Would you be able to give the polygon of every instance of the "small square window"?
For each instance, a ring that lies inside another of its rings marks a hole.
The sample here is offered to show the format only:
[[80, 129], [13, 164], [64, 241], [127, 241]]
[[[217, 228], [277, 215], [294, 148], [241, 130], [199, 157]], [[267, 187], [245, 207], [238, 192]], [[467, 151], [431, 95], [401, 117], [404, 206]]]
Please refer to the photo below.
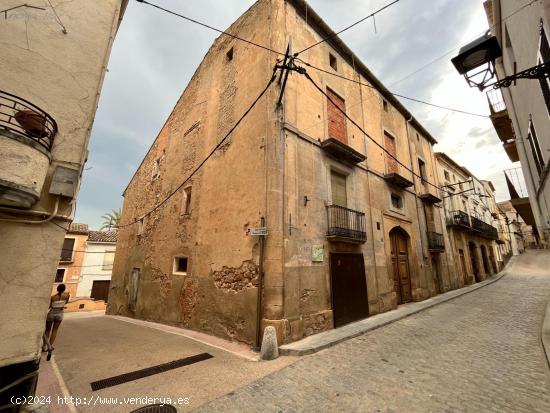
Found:
[[393, 193], [391, 195], [391, 199], [392, 207], [396, 209], [403, 209], [403, 200], [401, 196], [397, 194]]
[[55, 281], [53, 282], [58, 283], [62, 283], [64, 279], [65, 271], [65, 269], [58, 268], [56, 272]]
[[232, 61], [233, 59], [234, 51], [233, 47], [231, 47], [226, 54], [227, 61]]
[[188, 258], [186, 257], [175, 257], [174, 260], [173, 269], [173, 273], [178, 274], [187, 274], [188, 266]]
[[385, 100], [383, 100], [383, 108], [385, 112], [388, 112], [389, 108], [388, 106], [388, 102]]
[[329, 55], [329, 63], [332, 68], [336, 71], [338, 70], [337, 62], [337, 58], [333, 55], [330, 52]]

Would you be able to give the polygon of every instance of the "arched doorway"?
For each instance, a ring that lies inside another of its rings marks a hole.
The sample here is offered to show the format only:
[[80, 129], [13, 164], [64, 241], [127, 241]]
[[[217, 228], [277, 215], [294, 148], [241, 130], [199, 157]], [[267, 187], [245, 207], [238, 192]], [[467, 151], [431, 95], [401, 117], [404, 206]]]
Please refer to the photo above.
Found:
[[481, 248], [481, 252], [483, 264], [485, 272], [487, 275], [491, 274], [491, 270], [490, 268], [489, 261], [486, 248], [485, 245], [481, 245], [480, 250]]
[[474, 243], [470, 241], [468, 244], [471, 261], [473, 273], [475, 278], [475, 281], [478, 282], [480, 281], [480, 276], [478, 264], [476, 247], [475, 243]]
[[412, 298], [412, 294], [408, 250], [409, 236], [401, 227], [395, 227], [390, 232], [390, 242], [394, 290], [396, 292], [398, 304], [409, 302]]

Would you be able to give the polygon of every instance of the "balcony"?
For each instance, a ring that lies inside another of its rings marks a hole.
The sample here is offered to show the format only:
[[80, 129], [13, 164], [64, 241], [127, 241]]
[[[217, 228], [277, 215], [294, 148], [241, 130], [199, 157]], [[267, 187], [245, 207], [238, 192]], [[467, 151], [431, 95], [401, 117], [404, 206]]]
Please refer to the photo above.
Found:
[[513, 162], [516, 162], [520, 160], [519, 157], [518, 151], [515, 140], [511, 140], [511, 141], [504, 143], [503, 142], [503, 147], [510, 160]]
[[468, 214], [462, 211], [451, 211], [447, 220], [447, 226], [449, 227], [453, 227], [469, 229], [471, 228]]
[[429, 232], [427, 233], [428, 237], [428, 247], [430, 251], [436, 252], [440, 252], [445, 250], [445, 247], [443, 234], [438, 233], [434, 232]]
[[509, 116], [500, 90], [491, 90], [487, 92], [487, 97], [491, 113], [490, 117], [494, 127], [501, 141], [505, 143], [514, 140], [515, 138], [512, 122]]
[[476, 217], [472, 216], [471, 218], [472, 224], [472, 229], [478, 233], [478, 235], [491, 240], [498, 240], [498, 230], [491, 225], [483, 221]]
[[0, 90], [0, 160], [0, 205], [28, 208], [38, 201], [48, 170], [51, 160], [51, 149], [58, 130], [55, 120], [46, 112], [30, 102], [15, 95]]
[[327, 240], [335, 242], [362, 243], [366, 242], [367, 238], [365, 227], [365, 214], [348, 208], [336, 205], [327, 206], [328, 229], [327, 232]]
[[404, 189], [411, 187], [415, 184], [397, 172], [391, 172], [384, 175], [384, 179], [390, 184], [399, 188]]
[[325, 152], [329, 154], [334, 158], [341, 162], [350, 164], [354, 165], [359, 163], [365, 160], [366, 156], [355, 150], [346, 144], [334, 138], [330, 138], [321, 142], [321, 147]]
[[428, 185], [425, 185], [419, 197], [421, 199], [425, 202], [430, 204], [434, 204], [438, 203], [442, 201], [443, 200], [436, 195], [430, 192], [430, 189], [426, 187]]

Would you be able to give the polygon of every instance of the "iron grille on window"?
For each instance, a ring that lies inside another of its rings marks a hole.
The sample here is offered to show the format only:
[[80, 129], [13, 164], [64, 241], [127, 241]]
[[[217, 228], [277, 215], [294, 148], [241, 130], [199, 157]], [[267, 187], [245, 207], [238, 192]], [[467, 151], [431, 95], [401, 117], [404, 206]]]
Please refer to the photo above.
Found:
[[367, 237], [365, 229], [365, 214], [348, 208], [336, 205], [331, 205], [327, 207], [328, 221], [328, 226], [327, 237], [340, 237], [362, 242], [366, 241]]
[[432, 250], [444, 250], [444, 239], [443, 234], [438, 233], [434, 232], [428, 232], [428, 241], [429, 249]]

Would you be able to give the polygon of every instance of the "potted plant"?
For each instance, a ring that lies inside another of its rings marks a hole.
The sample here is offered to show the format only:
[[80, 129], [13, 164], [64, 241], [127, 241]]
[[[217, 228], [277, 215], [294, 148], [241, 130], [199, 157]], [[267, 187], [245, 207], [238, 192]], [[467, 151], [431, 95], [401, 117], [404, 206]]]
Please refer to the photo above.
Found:
[[27, 133], [33, 137], [45, 137], [49, 135], [49, 133], [46, 127], [46, 116], [31, 110], [19, 110], [15, 115], [16, 120]]

